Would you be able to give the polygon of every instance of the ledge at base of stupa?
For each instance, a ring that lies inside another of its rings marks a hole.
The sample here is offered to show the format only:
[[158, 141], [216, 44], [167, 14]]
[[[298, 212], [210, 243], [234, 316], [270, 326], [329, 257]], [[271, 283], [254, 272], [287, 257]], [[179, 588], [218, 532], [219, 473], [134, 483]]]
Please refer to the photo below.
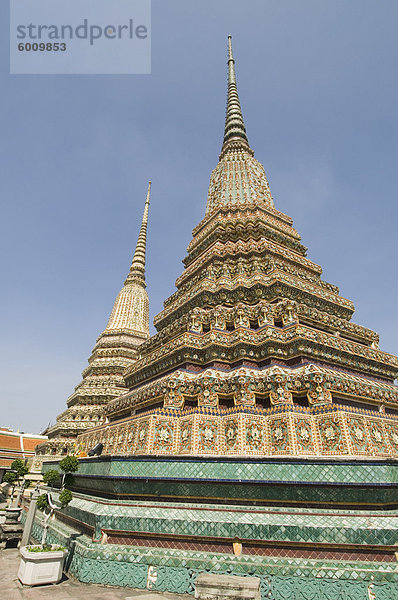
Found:
[[[397, 600], [398, 572], [396, 554], [396, 534], [398, 523], [397, 511], [369, 508], [356, 509], [346, 503], [338, 507], [282, 506], [265, 506], [208, 502], [201, 498], [177, 502], [154, 500], [117, 500], [75, 492], [71, 504], [50, 523], [48, 541], [66, 546], [69, 551], [66, 566], [68, 572], [83, 582], [136, 588], [144, 590], [194, 594], [197, 579], [202, 573], [260, 578], [261, 600], [278, 600], [312, 598], [319, 600], [344, 599], [368, 600], [370, 591], [383, 600]], [[32, 538], [40, 541], [43, 515], [37, 511]], [[155, 482], [150, 478], [152, 464], [147, 464], [148, 490]], [[100, 470], [106, 467], [106, 462], [94, 459], [92, 463]], [[335, 498], [335, 487], [329, 484], [330, 499]], [[375, 471], [374, 487], [378, 489], [379, 477]], [[115, 475], [109, 482], [112, 486], [120, 479]], [[365, 506], [369, 490], [362, 491]], [[165, 490], [170, 482], [163, 480]]]

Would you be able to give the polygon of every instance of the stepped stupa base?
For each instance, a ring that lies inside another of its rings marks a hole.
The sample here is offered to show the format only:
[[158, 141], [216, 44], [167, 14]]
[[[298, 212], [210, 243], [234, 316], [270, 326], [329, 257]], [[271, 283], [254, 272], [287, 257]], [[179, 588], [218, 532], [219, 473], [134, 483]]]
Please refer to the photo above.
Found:
[[[234, 459], [163, 457], [105, 457], [80, 459], [80, 467], [75, 479], [74, 500], [50, 525], [50, 541], [70, 547], [68, 570], [81, 581], [163, 591], [194, 594], [195, 578], [202, 572], [261, 577], [262, 599], [281, 600], [369, 600], [375, 592], [377, 600], [398, 600], [398, 565], [396, 553], [396, 540], [398, 495], [396, 489], [398, 460], [319, 459]], [[39, 540], [42, 515], [37, 513], [33, 536]], [[55, 467], [54, 462], [46, 462], [43, 470]]]

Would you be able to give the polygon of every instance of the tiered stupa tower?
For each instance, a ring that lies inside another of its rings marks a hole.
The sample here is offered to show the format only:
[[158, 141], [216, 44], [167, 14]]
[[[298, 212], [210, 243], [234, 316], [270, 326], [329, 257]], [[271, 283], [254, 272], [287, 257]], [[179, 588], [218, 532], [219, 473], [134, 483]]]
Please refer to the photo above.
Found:
[[47, 432], [49, 440], [37, 448], [37, 454], [61, 454], [74, 451], [77, 435], [92, 427], [104, 422], [104, 410], [107, 404], [126, 390], [123, 372], [137, 360], [139, 347], [149, 336], [149, 303], [145, 279], [146, 241], [151, 182], [149, 182], [140, 232], [129, 272], [124, 284], [115, 301], [107, 326], [98, 338], [88, 361], [89, 365], [82, 373], [83, 378], [67, 401], [68, 408], [57, 418], [56, 424], [49, 428]]
[[349, 455], [398, 456], [398, 433], [395, 420], [398, 414], [397, 389], [393, 382], [398, 372], [397, 358], [379, 350], [377, 333], [351, 322], [353, 303], [341, 296], [337, 287], [321, 279], [322, 268], [309, 259], [290, 218], [276, 209], [263, 166], [256, 160], [248, 141], [237, 90], [234, 61], [229, 37], [228, 58], [228, 94], [224, 138], [218, 165], [211, 174], [205, 217], [195, 229], [184, 263], [186, 269], [176, 282], [177, 290], [164, 304], [164, 310], [155, 318], [156, 334], [142, 344], [139, 358], [125, 372], [126, 385], [131, 391], [111, 401], [106, 409], [109, 420], [131, 419], [87, 434], [82, 440], [89, 447], [97, 438], [104, 442], [106, 453], [138, 453], [212, 455], [241, 455], [340, 456]]
[[[198, 574], [205, 573], [260, 577], [262, 600], [398, 600], [397, 546], [398, 542], [398, 419], [397, 358], [378, 349], [378, 334], [351, 322], [354, 304], [340, 295], [337, 287], [321, 279], [322, 269], [308, 258], [290, 218], [275, 208], [263, 166], [255, 159], [246, 134], [236, 84], [230, 37], [228, 41], [228, 96], [224, 138], [219, 161], [211, 176], [205, 217], [194, 230], [183, 273], [176, 281], [177, 289], [154, 320], [158, 332], [140, 345], [140, 356], [123, 374], [128, 391], [106, 404], [107, 423], [79, 435], [79, 446], [87, 450], [102, 441], [103, 455], [81, 458], [73, 487], [75, 498], [52, 527], [53, 541], [65, 545], [70, 536], [78, 534], [70, 569], [82, 581], [193, 594]], [[223, 597], [216, 578], [208, 597]], [[55, 468], [53, 462], [46, 462], [43, 469]]]

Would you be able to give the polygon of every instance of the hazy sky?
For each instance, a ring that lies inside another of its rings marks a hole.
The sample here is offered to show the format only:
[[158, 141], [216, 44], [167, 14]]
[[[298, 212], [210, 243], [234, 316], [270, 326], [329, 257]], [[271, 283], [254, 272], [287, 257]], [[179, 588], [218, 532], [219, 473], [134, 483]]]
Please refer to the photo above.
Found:
[[291, 216], [311, 259], [324, 267], [324, 279], [339, 286], [342, 295], [352, 300], [357, 308], [353, 320], [380, 333], [382, 350], [397, 352], [397, 177], [398, 121], [397, 43], [398, 3], [394, 0], [244, 0], [155, 0], [152, 4], [152, 74], [143, 76], [9, 76], [8, 3], [1, 2], [0, 106], [1, 130], [1, 254], [0, 425], [37, 433], [66, 408], [66, 400], [80, 380], [96, 338], [104, 328], [114, 301], [128, 271], [138, 232], [149, 178], [153, 183], [148, 232], [147, 279], [152, 319], [161, 309], [163, 300], [173, 292], [192, 229], [203, 218], [210, 172], [217, 164], [222, 139], [226, 94], [226, 36], [232, 33], [240, 98], [249, 139], [258, 160], [264, 164], [277, 208]]

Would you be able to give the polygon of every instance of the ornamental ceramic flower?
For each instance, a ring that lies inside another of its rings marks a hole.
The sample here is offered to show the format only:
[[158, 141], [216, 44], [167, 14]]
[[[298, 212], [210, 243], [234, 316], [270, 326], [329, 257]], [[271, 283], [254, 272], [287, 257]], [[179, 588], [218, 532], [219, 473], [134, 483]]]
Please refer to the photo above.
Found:
[[170, 434], [167, 428], [163, 427], [164, 428], [161, 428], [159, 432], [159, 436], [162, 441], [166, 441], [169, 439], [170, 435]]
[[354, 434], [357, 439], [361, 441], [362, 441], [364, 437], [364, 434], [361, 428], [357, 426], [354, 428]]
[[206, 441], [209, 441], [213, 439], [214, 435], [213, 430], [208, 426], [207, 425], [204, 431], [204, 437]]
[[325, 430], [325, 436], [328, 441], [331, 441], [335, 439], [336, 437], [336, 433], [332, 426], [328, 426]]
[[299, 433], [300, 438], [305, 441], [308, 441], [310, 436], [309, 432], [308, 431], [305, 427], [301, 427]]

